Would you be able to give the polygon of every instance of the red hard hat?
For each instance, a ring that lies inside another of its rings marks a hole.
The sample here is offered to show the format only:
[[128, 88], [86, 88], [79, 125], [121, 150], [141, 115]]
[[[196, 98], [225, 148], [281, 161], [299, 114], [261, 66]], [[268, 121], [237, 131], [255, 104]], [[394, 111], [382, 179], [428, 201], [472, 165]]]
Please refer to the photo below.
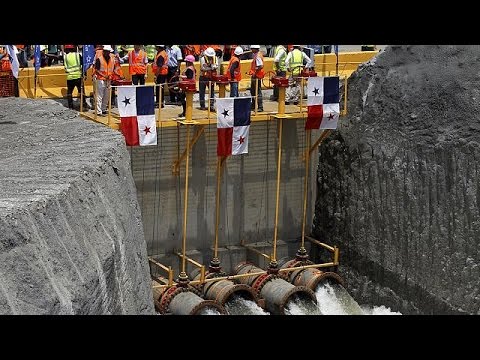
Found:
[[73, 45], [64, 45], [64, 48], [67, 49], [73, 49], [76, 47]]

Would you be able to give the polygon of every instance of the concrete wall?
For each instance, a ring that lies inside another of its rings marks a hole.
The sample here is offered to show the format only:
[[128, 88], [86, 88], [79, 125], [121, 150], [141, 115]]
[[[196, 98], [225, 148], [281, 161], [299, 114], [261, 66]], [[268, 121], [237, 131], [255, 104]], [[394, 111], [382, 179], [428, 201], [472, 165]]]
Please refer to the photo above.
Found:
[[0, 103], [0, 272], [0, 314], [154, 314], [154, 309], [145, 242], [136, 192], [131, 174], [128, 154], [121, 134], [105, 127], [85, 120], [53, 100], [34, 100], [14, 98], [1, 98]]
[[[249, 151], [247, 155], [232, 156], [227, 159], [221, 184], [219, 244], [222, 248], [237, 246], [241, 243], [271, 242], [273, 238], [275, 207], [277, 163], [277, 121], [273, 119], [268, 121], [252, 122], [249, 140]], [[152, 255], [161, 255], [181, 250], [184, 196], [185, 162], [182, 163], [180, 176], [172, 175], [172, 165], [177, 157], [185, 148], [185, 126], [158, 128], [158, 147], [130, 147], [133, 175], [138, 191], [138, 198], [141, 208], [148, 251]], [[205, 127], [205, 131], [193, 147], [189, 170], [188, 212], [187, 217], [187, 249], [203, 251], [204, 263], [208, 264], [211, 247], [214, 241], [217, 147], [216, 121], [212, 120], [212, 124]], [[284, 120], [278, 240], [295, 241], [301, 234], [303, 195], [304, 167], [303, 156], [306, 142], [303, 119], [289, 119]], [[309, 200], [307, 234], [311, 226], [313, 209], [313, 203]], [[235, 261], [245, 260], [245, 250], [235, 249]], [[315, 178], [317, 163], [313, 154], [310, 178]], [[310, 182], [309, 199], [315, 198], [315, 183]], [[319, 131], [312, 131], [314, 141], [319, 135]], [[271, 249], [260, 244], [269, 255]], [[285, 251], [277, 257], [286, 255]], [[299, 245], [294, 244], [295, 251]]]

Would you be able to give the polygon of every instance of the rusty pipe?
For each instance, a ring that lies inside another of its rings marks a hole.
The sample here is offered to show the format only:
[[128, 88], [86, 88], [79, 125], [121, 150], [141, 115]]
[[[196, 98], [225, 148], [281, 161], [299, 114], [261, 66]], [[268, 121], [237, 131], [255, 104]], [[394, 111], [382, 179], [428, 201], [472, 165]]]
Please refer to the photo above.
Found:
[[[309, 268], [305, 269], [300, 269], [288, 272], [289, 273], [284, 274], [286, 279], [291, 283], [297, 286], [305, 286], [315, 292], [319, 285], [327, 281], [339, 284], [345, 287], [345, 282], [341, 276], [334, 272], [324, 271], [314, 268]], [[298, 266], [312, 264], [312, 261], [303, 262], [296, 259], [289, 260], [287, 259], [281, 259], [279, 262], [280, 269], [285, 269]]]
[[[223, 306], [235, 295], [239, 296], [245, 299], [253, 301], [258, 304], [258, 299], [255, 291], [249, 286], [245, 284], [237, 284], [230, 280], [223, 279], [221, 280], [204, 283], [203, 288], [196, 287], [201, 290], [204, 298], [208, 300], [212, 300]], [[191, 278], [194, 280], [199, 280], [201, 275], [199, 269], [194, 269], [191, 274]], [[206, 274], [205, 279], [212, 279], [215, 277], [216, 273], [211, 272]]]
[[182, 315], [201, 315], [204, 310], [214, 310], [222, 314], [226, 314], [227, 312], [223, 306], [211, 300], [205, 300], [200, 297], [197, 290], [189, 286], [185, 287], [172, 286], [172, 287], [165, 289], [153, 289], [155, 306], [158, 311], [163, 314]]
[[[314, 292], [310, 289], [304, 286], [296, 286], [288, 282], [284, 279], [277, 275], [267, 273], [262, 275], [250, 276], [239, 279], [239, 282], [250, 286], [257, 292], [257, 296], [265, 300], [265, 308], [273, 314], [285, 314], [285, 306], [289, 301], [295, 297], [304, 298], [316, 303], [316, 298]], [[242, 274], [255, 273], [262, 270], [250, 263], [239, 263], [235, 269], [235, 274]]]

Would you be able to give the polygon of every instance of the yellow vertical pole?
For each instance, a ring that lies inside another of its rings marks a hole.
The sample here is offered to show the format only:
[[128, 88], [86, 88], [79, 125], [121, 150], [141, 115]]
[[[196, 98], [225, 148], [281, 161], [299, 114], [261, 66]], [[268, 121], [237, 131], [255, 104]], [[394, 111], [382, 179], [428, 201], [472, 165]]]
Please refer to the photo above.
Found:
[[282, 115], [285, 114], [285, 108], [286, 92], [286, 88], [282, 86], [279, 86], [278, 89], [279, 96], [278, 101], [278, 114]]
[[169, 266], [168, 275], [168, 286], [172, 286], [173, 284], [173, 271], [171, 267], [172, 266]]
[[187, 226], [187, 221], [188, 199], [188, 184], [189, 168], [190, 146], [190, 125], [186, 125], [187, 129], [186, 138], [186, 163], [185, 180], [184, 203], [183, 233], [182, 248], [182, 270], [179, 276], [179, 282], [184, 284], [188, 283], [188, 277], [186, 273], [186, 248]]
[[346, 75], [345, 79], [345, 83], [344, 88], [345, 86], [344, 99], [344, 117], [347, 113], [347, 94], [348, 82], [348, 78]]
[[302, 115], [303, 113], [303, 104], [304, 86], [305, 79], [306, 78], [302, 77], [301, 78], [300, 84], [301, 82], [300, 89], [300, 111]]
[[208, 82], [208, 86], [209, 94], [207, 108], [207, 118], [210, 119], [210, 103], [212, 95], [211, 92], [211, 82], [210, 79]]
[[93, 87], [94, 105], [94, 120], [97, 121], [97, 83], [96, 85], [97, 80], [95, 78], [93, 81]]
[[304, 245], [305, 243], [305, 229], [306, 225], [307, 203], [308, 183], [310, 167], [310, 157], [311, 135], [311, 130], [307, 128], [306, 133], [306, 142], [305, 165], [305, 173], [304, 184], [303, 215], [302, 228], [301, 251], [305, 249]]
[[256, 78], [255, 79], [255, 115], [257, 115], [258, 109], [258, 80], [260, 79]]
[[278, 138], [278, 154], [277, 158], [278, 158], [277, 168], [276, 191], [276, 195], [275, 218], [274, 229], [273, 250], [272, 257], [270, 263], [271, 267], [276, 267], [277, 263], [276, 258], [276, 250], [278, 230], [279, 201], [280, 191], [280, 179], [281, 169], [282, 147], [283, 122], [282, 118], [278, 118], [279, 123]]
[[80, 95], [80, 113], [83, 113], [83, 100], [84, 102], [83, 96], [84, 88], [84, 84], [83, 75], [81, 78]]
[[186, 121], [192, 121], [193, 105], [193, 92], [191, 91], [186, 91], [186, 111], [185, 113]]
[[226, 84], [220, 83], [218, 84], [219, 88], [219, 98], [223, 98], [225, 97], [226, 89]]
[[214, 252], [214, 259], [219, 257], [218, 256], [218, 238], [219, 218], [219, 213], [220, 213], [219, 209], [220, 197], [221, 175], [222, 161], [222, 157], [218, 155], [217, 160], [217, 187], [216, 198], [215, 227], [215, 231]]
[[107, 122], [108, 126], [112, 128], [111, 111], [111, 103], [112, 87], [110, 83], [108, 94], [109, 98], [108, 103], [108, 120]]
[[161, 116], [161, 108], [162, 104], [161, 100], [163, 95], [163, 84], [158, 84], [155, 86], [159, 86], [159, 98], [157, 99], [158, 105], [158, 117], [160, 120]]

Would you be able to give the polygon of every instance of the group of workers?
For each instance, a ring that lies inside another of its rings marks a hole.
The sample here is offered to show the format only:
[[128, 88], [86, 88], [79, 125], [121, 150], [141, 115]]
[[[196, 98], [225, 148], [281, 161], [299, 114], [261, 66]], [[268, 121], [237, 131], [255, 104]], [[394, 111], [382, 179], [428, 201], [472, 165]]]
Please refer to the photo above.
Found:
[[[96, 105], [95, 110], [98, 116], [105, 115], [108, 103], [108, 88], [112, 83], [124, 78], [120, 64], [128, 61], [131, 78], [134, 85], [144, 85], [148, 72], [148, 58], [147, 51], [139, 44], [126, 53], [115, 53], [111, 45], [97, 45], [93, 69], [93, 77], [96, 87]], [[210, 111], [214, 111], [214, 77], [223, 71], [230, 83], [230, 97], [239, 97], [238, 85], [242, 78], [240, 60], [245, 51], [240, 45], [234, 48], [224, 72], [221, 66], [221, 57], [215, 45], [207, 45], [200, 55], [199, 93], [199, 110], [207, 110], [205, 99], [207, 87], [210, 83]], [[155, 45], [156, 53], [151, 68], [157, 85], [165, 85], [175, 83], [184, 80], [194, 80], [198, 77], [193, 63], [197, 60], [193, 54], [185, 55], [186, 68], [182, 73], [178, 73], [179, 65], [182, 60], [182, 54], [177, 46]], [[289, 84], [286, 101], [290, 103], [297, 104], [299, 100], [301, 69], [306, 68], [313, 68], [313, 61], [301, 49], [302, 45], [293, 45], [290, 52], [287, 45], [279, 45], [275, 48], [274, 67], [277, 76], [286, 76], [289, 72]], [[251, 77], [250, 90], [252, 99], [257, 98], [257, 111], [263, 112], [262, 80], [265, 75], [263, 54], [260, 50], [260, 45], [249, 45], [252, 56], [249, 71], [245, 74]], [[182, 112], [178, 116], [185, 117], [185, 95], [182, 90], [170, 86], [170, 103], [182, 103]], [[156, 102], [161, 107], [165, 106], [164, 98], [165, 86], [160, 92], [160, 86], [156, 86]], [[66, 58], [64, 65], [68, 74], [70, 65], [76, 63]], [[270, 100], [278, 101], [278, 89], [274, 89], [274, 94]], [[71, 99], [71, 90], [67, 94]], [[256, 102], [252, 101], [252, 110]]]
[[[96, 96], [94, 110], [99, 117], [107, 114], [109, 90], [110, 85], [116, 85], [125, 79], [121, 67], [121, 63], [128, 63], [132, 85], [144, 85], [150, 66], [154, 76], [156, 86], [156, 105], [165, 107], [164, 94], [168, 84], [171, 105], [181, 103], [183, 111], [178, 117], [185, 117], [185, 94], [175, 85], [182, 80], [192, 80], [197, 79], [194, 62], [198, 60], [200, 64], [199, 85], [199, 109], [207, 110], [205, 101], [206, 89], [209, 84], [210, 99], [209, 108], [214, 112], [214, 77], [222, 73], [227, 76], [230, 83], [230, 97], [239, 97], [239, 83], [242, 79], [241, 62], [246, 52], [242, 46], [227, 49], [218, 45], [200, 45], [198, 49], [194, 46], [185, 45], [181, 48], [176, 45], [155, 45], [155, 55], [151, 61], [152, 50], [141, 45], [135, 45], [131, 48], [121, 46], [115, 51], [113, 45], [96, 45], [93, 66], [93, 78], [96, 89]], [[299, 99], [300, 77], [302, 68], [313, 68], [313, 60], [308, 57], [300, 45], [278, 45], [273, 49], [274, 61], [274, 70], [277, 76], [289, 76], [289, 86], [286, 93], [286, 103], [298, 104]], [[83, 91], [81, 81], [83, 74], [81, 45], [63, 45], [63, 63], [67, 76], [67, 99], [69, 108], [73, 108], [73, 90]], [[259, 45], [248, 45], [251, 61], [249, 70], [245, 75], [251, 76], [250, 89], [252, 99], [257, 98], [257, 111], [263, 112], [262, 80], [265, 76], [264, 65], [264, 55]], [[224, 50], [230, 52], [228, 66], [222, 66]], [[271, 100], [278, 101], [278, 90], [275, 86]], [[186, 68], [179, 74], [180, 62], [185, 60]], [[89, 109], [85, 96], [83, 93], [83, 107]], [[252, 101], [252, 110], [256, 102]]]

